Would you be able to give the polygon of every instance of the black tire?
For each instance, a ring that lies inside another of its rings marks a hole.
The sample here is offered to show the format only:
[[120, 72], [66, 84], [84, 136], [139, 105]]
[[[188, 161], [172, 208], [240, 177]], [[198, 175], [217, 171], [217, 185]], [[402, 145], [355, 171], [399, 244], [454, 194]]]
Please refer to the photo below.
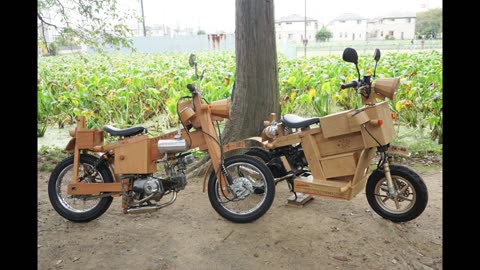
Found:
[[[226, 197], [233, 201], [227, 201], [219, 187], [219, 182], [214, 171], [210, 175], [208, 185], [208, 194], [211, 205], [221, 216], [231, 221], [238, 223], [244, 223], [251, 222], [259, 218], [267, 212], [273, 201], [275, 193], [275, 187], [273, 177], [267, 166], [252, 156], [244, 155], [239, 155], [226, 158], [224, 164], [226, 169], [232, 177], [234, 181], [241, 180], [247, 181], [253, 185], [254, 192], [249, 193], [244, 200], [236, 199], [231, 191]], [[239, 167], [240, 165], [250, 170], [254, 170], [258, 175], [250, 175], [248, 179], [241, 174]], [[252, 201], [255, 205], [245, 210], [234, 209], [232, 206], [243, 205], [249, 205]], [[263, 192], [256, 192], [257, 187], [263, 189]]]
[[[397, 165], [390, 165], [390, 173], [398, 191], [399, 189], [406, 188], [402, 193], [403, 198], [396, 198], [397, 202], [407, 206], [403, 209], [398, 210], [395, 205], [395, 201], [387, 198], [388, 190], [386, 182], [386, 178], [383, 170], [375, 169], [367, 180], [366, 191], [366, 196], [369, 204], [375, 212], [384, 218], [396, 222], [405, 222], [416, 218], [423, 212], [426, 207], [428, 199], [428, 193], [427, 188], [423, 180], [418, 174], [406, 167]], [[390, 207], [386, 202], [394, 204]]]
[[[113, 198], [109, 196], [92, 200], [86, 200], [72, 198], [68, 198], [67, 187], [72, 181], [73, 165], [73, 156], [70, 156], [57, 165], [51, 175], [48, 184], [48, 193], [51, 204], [58, 214], [67, 219], [74, 222], [87, 222], [97, 218], [103, 214], [108, 209], [112, 202]], [[113, 177], [111, 172], [107, 166], [102, 164], [98, 168], [99, 175], [91, 181], [107, 183], [113, 183]], [[80, 154], [79, 176], [84, 167], [82, 164], [91, 167], [98, 158], [94, 156], [86, 154]], [[72, 200], [74, 205], [78, 201], [84, 204], [92, 204], [92, 206], [85, 209], [77, 209], [66, 200]]]
[[245, 151], [245, 155], [248, 155], [256, 157], [263, 161], [264, 163], [268, 163], [271, 159], [270, 153], [267, 151], [263, 149], [259, 148], [250, 148], [246, 153]]

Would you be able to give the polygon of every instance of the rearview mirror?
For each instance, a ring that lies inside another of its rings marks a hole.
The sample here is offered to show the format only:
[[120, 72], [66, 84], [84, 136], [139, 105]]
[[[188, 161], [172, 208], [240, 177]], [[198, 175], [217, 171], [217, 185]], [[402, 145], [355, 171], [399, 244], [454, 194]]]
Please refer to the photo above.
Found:
[[351, 48], [346, 48], [343, 53], [342, 58], [342, 59], [347, 62], [354, 63], [356, 66], [358, 63], [358, 55], [355, 49]]
[[190, 54], [189, 60], [189, 64], [192, 68], [196, 63], [196, 55], [192, 53], [193, 54]]
[[375, 61], [379, 61], [381, 54], [379, 49], [377, 47], [374, 52], [374, 59]]

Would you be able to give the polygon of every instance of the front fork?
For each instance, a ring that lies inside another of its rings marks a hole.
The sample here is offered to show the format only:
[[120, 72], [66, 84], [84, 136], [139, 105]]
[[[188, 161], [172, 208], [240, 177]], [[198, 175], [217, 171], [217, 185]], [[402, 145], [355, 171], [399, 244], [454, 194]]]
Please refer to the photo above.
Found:
[[386, 159], [384, 163], [383, 161], [383, 169], [385, 173], [385, 176], [387, 180], [387, 184], [389, 192], [389, 198], [391, 199], [395, 199], [397, 196], [397, 192], [391, 176], [388, 159]]
[[378, 147], [378, 149], [381, 155], [381, 158], [378, 165], [378, 168], [382, 167], [386, 177], [388, 190], [388, 195], [390, 199], [396, 199], [397, 195], [397, 191], [391, 175], [389, 164], [389, 160], [390, 158], [386, 152], [388, 148], [388, 145], [384, 146]]

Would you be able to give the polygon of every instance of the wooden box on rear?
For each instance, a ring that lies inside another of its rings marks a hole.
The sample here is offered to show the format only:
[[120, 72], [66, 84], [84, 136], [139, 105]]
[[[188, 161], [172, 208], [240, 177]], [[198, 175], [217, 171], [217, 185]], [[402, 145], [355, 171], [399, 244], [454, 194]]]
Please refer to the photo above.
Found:
[[141, 174], [146, 174], [155, 172], [157, 169], [155, 160], [151, 160], [151, 155], [149, 145], [149, 140], [147, 135], [141, 135], [130, 138], [124, 139], [120, 145], [114, 149], [115, 153], [115, 165], [114, 169], [115, 173], [120, 174], [132, 174], [136, 173]]

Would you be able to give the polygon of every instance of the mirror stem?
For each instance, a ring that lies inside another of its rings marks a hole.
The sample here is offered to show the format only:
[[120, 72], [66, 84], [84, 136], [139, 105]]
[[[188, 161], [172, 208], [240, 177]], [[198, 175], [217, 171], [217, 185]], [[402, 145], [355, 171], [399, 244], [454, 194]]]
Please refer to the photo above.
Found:
[[355, 64], [357, 70], [358, 76], [358, 78], [359, 82], [361, 78], [360, 79], [360, 74], [358, 66], [358, 64]]
[[376, 61], [375, 64], [373, 78], [374, 80], [376, 75], [376, 70], [378, 61]]
[[195, 75], [197, 81], [198, 79], [197, 64], [195, 61], [194, 65], [195, 69]]

